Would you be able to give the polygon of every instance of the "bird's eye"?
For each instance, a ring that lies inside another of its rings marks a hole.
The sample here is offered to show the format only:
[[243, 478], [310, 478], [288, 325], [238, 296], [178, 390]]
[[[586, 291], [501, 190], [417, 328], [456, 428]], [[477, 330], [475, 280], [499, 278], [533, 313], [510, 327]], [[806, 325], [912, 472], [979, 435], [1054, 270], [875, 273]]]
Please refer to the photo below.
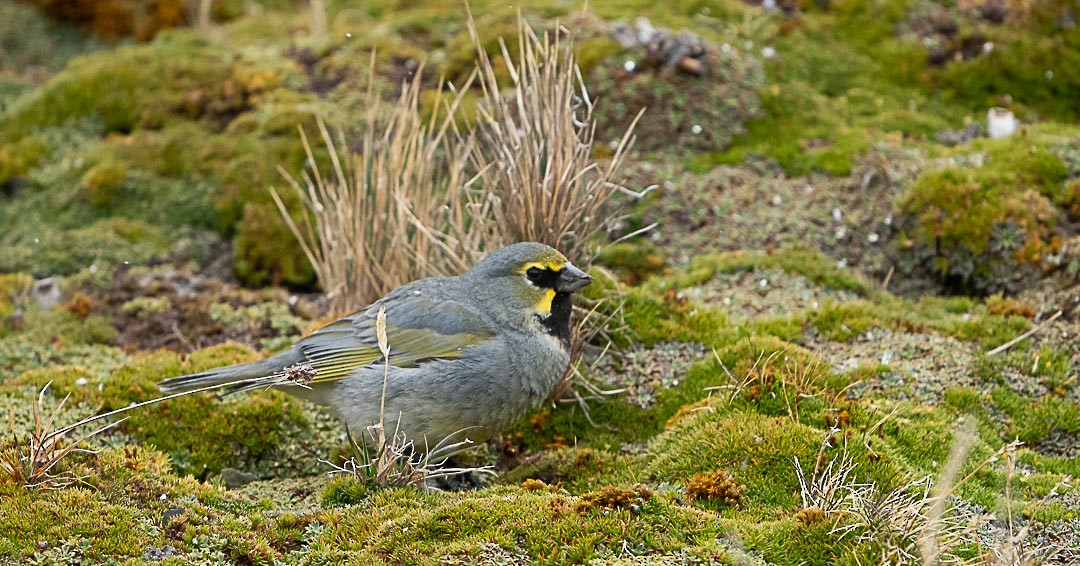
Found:
[[542, 270], [536, 267], [530, 267], [526, 272], [527, 278], [531, 281], [535, 281], [539, 280], [542, 274]]

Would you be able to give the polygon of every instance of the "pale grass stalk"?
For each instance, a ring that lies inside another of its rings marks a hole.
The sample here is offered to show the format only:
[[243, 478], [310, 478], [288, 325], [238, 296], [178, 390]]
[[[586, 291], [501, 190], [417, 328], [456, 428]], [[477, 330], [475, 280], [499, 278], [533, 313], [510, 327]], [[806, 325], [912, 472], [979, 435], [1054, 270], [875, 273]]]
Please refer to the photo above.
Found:
[[83, 479], [68, 472], [53, 474], [53, 470], [69, 455], [76, 452], [93, 452], [80, 447], [88, 440], [122, 423], [125, 417], [73, 438], [65, 444], [68, 435], [81, 427], [141, 408], [166, 401], [211, 390], [240, 391], [277, 386], [295, 386], [306, 387], [317, 372], [306, 364], [297, 364], [272, 375], [225, 384], [219, 384], [151, 399], [88, 417], [60, 428], [55, 428], [56, 419], [69, 398], [70, 393], [63, 398], [49, 416], [44, 415], [44, 395], [52, 383], [45, 384], [31, 406], [33, 429], [22, 439], [15, 431], [14, 414], [9, 415], [11, 440], [0, 448], [0, 480], [31, 488], [43, 487], [52, 488], [66, 487]]
[[[802, 509], [819, 509], [828, 519], [843, 511], [848, 500], [851, 488], [855, 485], [853, 471], [857, 465], [845, 448], [841, 454], [832, 458], [823, 469], [816, 462], [814, 472], [809, 476], [805, 475], [800, 461], [797, 457], [793, 459], [799, 485]], [[834, 433], [830, 433], [823, 442], [822, 449], [831, 443]]]
[[317, 37], [322, 37], [326, 35], [328, 30], [328, 21], [326, 4], [326, 0], [310, 0], [310, 7], [312, 19], [312, 34]]
[[[486, 248], [482, 237], [471, 234], [473, 212], [468, 206], [465, 166], [471, 146], [468, 135], [453, 135], [453, 114], [459, 110], [462, 94], [452, 94], [448, 100], [437, 90], [433, 113], [425, 120], [420, 113], [422, 65], [412, 79], [402, 84], [401, 93], [393, 104], [384, 103], [371, 85], [368, 90], [366, 115], [359, 153], [348, 152], [342, 139], [335, 140], [321, 119], [317, 121], [322, 144], [330, 158], [325, 176], [318, 166], [314, 149], [301, 127], [300, 136], [311, 168], [297, 177], [278, 167], [301, 205], [296, 221], [279, 192], [271, 187], [271, 195], [314, 270], [335, 311], [346, 312], [366, 305], [404, 283], [431, 275], [461, 273]], [[373, 69], [370, 84], [375, 83]], [[373, 53], [371, 67], [376, 67]]]
[[556, 247], [581, 265], [589, 265], [594, 255], [594, 238], [605, 225], [605, 206], [618, 191], [628, 192], [615, 181], [634, 143], [633, 131], [636, 118], [621, 138], [606, 166], [593, 158], [596, 124], [593, 115], [593, 106], [574, 56], [573, 44], [545, 33], [540, 36], [519, 16], [517, 57], [512, 56], [504, 41], [500, 38], [501, 60], [510, 77], [509, 84], [501, 84], [495, 66], [481, 45], [475, 22], [469, 14], [468, 26], [479, 56], [479, 85], [483, 96], [477, 106], [476, 149], [469, 156], [493, 214], [498, 238], [501, 242], [536, 241]]
[[952, 444], [946, 464], [938, 474], [938, 480], [932, 491], [932, 502], [927, 519], [918, 542], [922, 563], [929, 565], [939, 563], [942, 553], [940, 533], [948, 507], [948, 496], [966, 459], [971, 446], [977, 439], [977, 433], [974, 426], [970, 420], [966, 420], [963, 424], [955, 430]]
[[197, 9], [196, 26], [200, 33], [205, 33], [210, 29], [211, 21], [212, 0], [199, 0]]

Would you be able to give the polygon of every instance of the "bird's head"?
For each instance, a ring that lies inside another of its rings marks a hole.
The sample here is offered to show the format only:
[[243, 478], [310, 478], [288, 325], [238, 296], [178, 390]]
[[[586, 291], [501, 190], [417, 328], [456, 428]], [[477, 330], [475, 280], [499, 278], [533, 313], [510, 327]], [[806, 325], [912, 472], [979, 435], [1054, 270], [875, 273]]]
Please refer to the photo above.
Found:
[[517, 310], [524, 310], [526, 315], [551, 316], [553, 302], [557, 295], [568, 295], [589, 284], [593, 280], [588, 274], [576, 267], [561, 253], [550, 246], [533, 242], [524, 242], [507, 246], [487, 256], [466, 273], [465, 278], [471, 285], [482, 286], [492, 290], [490, 299]]

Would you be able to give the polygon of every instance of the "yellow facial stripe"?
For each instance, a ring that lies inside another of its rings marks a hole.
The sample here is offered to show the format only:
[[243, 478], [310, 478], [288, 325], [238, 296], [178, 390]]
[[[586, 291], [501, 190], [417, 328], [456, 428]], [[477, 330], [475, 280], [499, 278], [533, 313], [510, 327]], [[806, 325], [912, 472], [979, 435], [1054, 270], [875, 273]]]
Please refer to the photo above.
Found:
[[525, 273], [531, 268], [536, 267], [541, 269], [545, 269], [557, 272], [563, 269], [563, 263], [552, 261], [547, 262], [530, 262], [525, 264], [518, 273]]
[[536, 307], [537, 312], [544, 315], [550, 315], [551, 311], [552, 303], [556, 293], [553, 289], [544, 289], [544, 295], [537, 304]]

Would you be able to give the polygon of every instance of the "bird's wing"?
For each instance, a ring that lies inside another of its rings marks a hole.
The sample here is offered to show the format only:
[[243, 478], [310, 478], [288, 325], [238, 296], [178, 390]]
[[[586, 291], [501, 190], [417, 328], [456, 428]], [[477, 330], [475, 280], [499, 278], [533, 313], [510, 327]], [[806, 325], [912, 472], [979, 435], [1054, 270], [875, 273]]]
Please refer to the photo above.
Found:
[[[492, 331], [481, 316], [458, 302], [441, 299], [432, 300], [422, 296], [398, 297], [383, 306], [386, 310], [386, 336], [390, 351], [389, 364], [399, 368], [416, 367], [425, 362], [437, 359], [458, 358], [466, 347], [482, 342], [492, 337]], [[365, 366], [386, 363], [379, 349], [376, 324], [379, 302], [363, 311], [341, 319], [317, 331], [296, 344], [307, 362], [316, 372], [311, 383], [336, 381]]]

